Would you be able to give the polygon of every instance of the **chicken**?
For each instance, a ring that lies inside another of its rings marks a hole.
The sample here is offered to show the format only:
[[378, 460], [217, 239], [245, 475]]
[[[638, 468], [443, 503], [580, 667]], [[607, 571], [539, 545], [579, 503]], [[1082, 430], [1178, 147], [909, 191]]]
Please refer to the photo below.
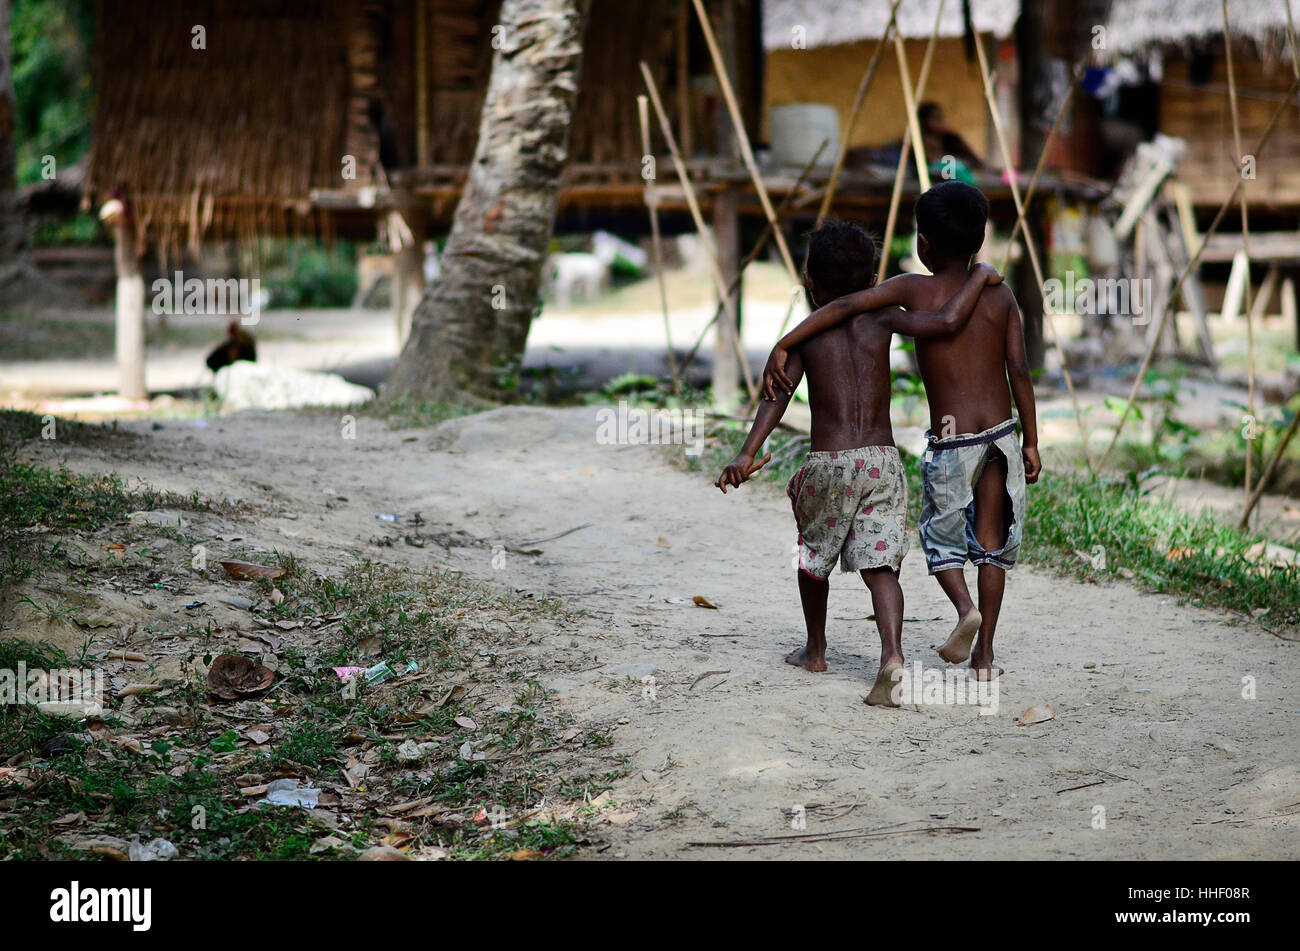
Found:
[[242, 328], [238, 320], [232, 320], [227, 329], [228, 337], [209, 354], [206, 360], [207, 366], [214, 372], [239, 360], [256, 361], [256, 349], [254, 337]]

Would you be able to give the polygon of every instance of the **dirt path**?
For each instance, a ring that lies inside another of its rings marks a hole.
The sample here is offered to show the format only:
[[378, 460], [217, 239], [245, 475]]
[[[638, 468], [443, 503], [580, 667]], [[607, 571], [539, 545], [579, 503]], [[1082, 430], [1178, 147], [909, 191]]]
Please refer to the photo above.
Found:
[[[866, 590], [856, 578], [836, 575], [831, 590], [829, 671], [818, 676], [784, 665], [782, 655], [803, 639], [791, 558], [793, 528], [786, 499], [774, 486], [750, 486], [726, 497], [666, 462], [662, 448], [597, 446], [595, 411], [510, 408], [453, 421], [434, 431], [397, 431], [362, 417], [355, 440], [344, 439], [336, 416], [252, 414], [150, 430], [106, 460], [103, 449], [54, 448], [75, 470], [120, 472], [168, 489], [256, 501], [276, 513], [257, 522], [258, 535], [316, 565], [338, 565], [357, 555], [427, 567], [449, 563], [477, 579], [563, 600], [589, 614], [579, 633], [546, 634], [536, 648], [539, 677], [582, 723], [612, 725], [610, 755], [626, 754], [628, 772], [612, 789], [623, 822], [603, 830], [608, 857], [905, 858], [1297, 858], [1300, 853], [1296, 808], [1300, 795], [1300, 682], [1294, 645], [1208, 612], [1122, 586], [1084, 585], [1023, 568], [1011, 574], [999, 635], [999, 663], [1008, 668], [996, 715], [980, 716], [974, 707], [926, 705], [887, 711], [865, 707], [861, 701], [876, 671], [878, 645]], [[914, 549], [903, 567], [908, 660], [942, 668], [933, 650], [950, 629], [949, 610]], [[803, 807], [807, 832], [960, 827], [979, 831], [891, 835], [714, 849], [688, 845], [793, 835], [790, 811]], [[428, 532], [466, 532], [483, 543], [418, 549], [403, 545], [400, 526], [421, 512]], [[1045, 702], [1056, 708], [1057, 719], [1025, 728], [1016, 723], [1025, 707]], [[1258, 700], [1242, 700], [1243, 677], [1254, 677]], [[720, 606], [715, 612], [689, 603], [697, 594]], [[374, 515], [394, 512], [405, 516], [395, 527]], [[395, 535], [392, 548], [372, 543]]]

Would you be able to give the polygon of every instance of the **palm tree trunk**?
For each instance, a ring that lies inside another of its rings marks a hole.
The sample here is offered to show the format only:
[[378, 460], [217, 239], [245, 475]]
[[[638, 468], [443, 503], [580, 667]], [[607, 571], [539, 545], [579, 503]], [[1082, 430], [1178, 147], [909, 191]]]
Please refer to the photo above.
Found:
[[578, 88], [583, 34], [591, 0], [505, 0], [494, 36], [495, 53], [470, 174], [454, 218], [438, 279], [425, 293], [413, 316], [411, 332], [383, 394], [386, 400], [493, 400], [510, 391], [516, 383], [529, 327], [537, 309], [539, 286], [554, 223], [561, 175], [568, 158], [569, 131]]

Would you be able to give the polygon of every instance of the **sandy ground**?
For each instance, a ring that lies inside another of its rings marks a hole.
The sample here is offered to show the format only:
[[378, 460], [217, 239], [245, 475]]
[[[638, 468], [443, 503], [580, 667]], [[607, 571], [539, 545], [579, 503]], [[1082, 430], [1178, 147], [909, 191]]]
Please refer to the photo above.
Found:
[[[752, 485], [725, 496], [672, 463], [663, 447], [597, 445], [595, 409], [508, 408], [449, 422], [436, 430], [397, 430], [362, 416], [355, 440], [344, 439], [333, 414], [242, 414], [205, 423], [126, 424], [144, 436], [112, 448], [49, 444], [49, 450], [80, 471], [114, 470], [166, 489], [249, 500], [270, 512], [241, 534], [325, 568], [359, 556], [429, 568], [448, 563], [489, 584], [560, 599], [586, 614], [577, 631], [541, 632], [532, 654], [536, 675], [581, 723], [613, 728], [610, 755], [626, 754], [630, 771], [613, 789], [620, 824], [602, 828], [606, 858], [1300, 858], [1300, 677], [1296, 647], [1257, 628], [1121, 585], [1089, 586], [1023, 567], [1011, 575], [997, 644], [1005, 675], [995, 715], [982, 715], [971, 705], [916, 705], [884, 711], [861, 702], [877, 670], [878, 645], [868, 595], [856, 577], [836, 575], [831, 585], [829, 672], [814, 675], [781, 662], [803, 636], [791, 556], [794, 532], [787, 501], [776, 486]], [[933, 650], [951, 627], [948, 609], [914, 548], [903, 568], [908, 661], [943, 668]], [[444, 548], [377, 547], [371, 539], [403, 531], [374, 515], [419, 512], [433, 529], [480, 540]], [[1016, 723], [1025, 708], [1047, 702], [1057, 718], [1028, 727]], [[712, 847], [691, 844], [764, 841], [764, 845]], [[1246, 677], [1253, 678], [1257, 700], [1241, 697]], [[693, 597], [707, 597], [719, 610], [696, 607]]]

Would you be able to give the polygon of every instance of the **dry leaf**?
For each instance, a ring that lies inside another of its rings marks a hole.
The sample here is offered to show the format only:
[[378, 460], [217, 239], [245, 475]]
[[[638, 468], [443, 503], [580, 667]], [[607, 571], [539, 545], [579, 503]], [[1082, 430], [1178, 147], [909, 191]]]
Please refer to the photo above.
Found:
[[271, 579], [279, 578], [285, 574], [286, 569], [282, 567], [271, 567], [240, 560], [221, 561], [222, 566], [233, 579], [244, 581], [266, 578]]
[[1056, 716], [1055, 712], [1051, 706], [1046, 704], [1032, 706], [1025, 710], [1019, 721], [1019, 725], [1025, 726], [1047, 721], [1052, 719]]
[[470, 731], [478, 730], [477, 724], [473, 719], [463, 716], [459, 716], [455, 718], [455, 722], [463, 728]]
[[444, 707], [450, 703], [460, 700], [467, 692], [467, 688], [462, 684], [457, 684], [450, 689], [437, 703], [437, 707]]
[[268, 668], [240, 655], [223, 654], [215, 658], [208, 672], [206, 684], [209, 692], [217, 697], [227, 700], [237, 699], [240, 695], [256, 693], [271, 686], [275, 674]]
[[525, 861], [534, 860], [540, 857], [540, 853], [534, 850], [528, 849], [523, 849], [510, 853], [510, 859], [513, 861]]
[[704, 608], [718, 610], [717, 606], [713, 604], [703, 597], [701, 596], [695, 596], [692, 602], [696, 605]]

